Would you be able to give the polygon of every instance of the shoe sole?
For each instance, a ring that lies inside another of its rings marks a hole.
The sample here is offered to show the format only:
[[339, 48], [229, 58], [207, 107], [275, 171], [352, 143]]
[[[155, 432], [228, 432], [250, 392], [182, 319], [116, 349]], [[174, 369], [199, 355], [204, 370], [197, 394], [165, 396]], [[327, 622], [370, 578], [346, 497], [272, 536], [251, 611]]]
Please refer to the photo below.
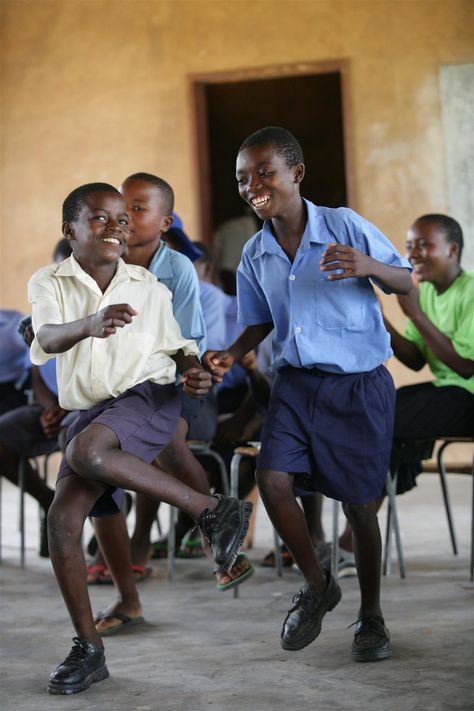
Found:
[[250, 518], [253, 508], [252, 502], [244, 501], [240, 501], [241, 524], [237, 533], [234, 541], [225, 559], [221, 561], [215, 561], [222, 568], [229, 573], [239, 553], [245, 539], [248, 530]]
[[339, 587], [338, 587], [327, 602], [325, 609], [320, 619], [320, 623], [318, 627], [312, 630], [305, 636], [294, 642], [286, 642], [281, 639], [281, 647], [287, 651], [297, 651], [307, 646], [319, 636], [322, 626], [322, 620], [325, 614], [333, 610], [340, 601], [342, 597], [342, 593]]
[[388, 649], [372, 652], [356, 652], [352, 651], [352, 657], [354, 661], [361, 662], [373, 662], [382, 660], [387, 659], [391, 657], [391, 651], [389, 647]]
[[89, 675], [81, 684], [74, 686], [70, 685], [66, 686], [55, 685], [49, 682], [47, 689], [48, 693], [54, 695], [70, 695], [87, 690], [93, 683], [104, 680], [109, 677], [109, 672], [106, 665]]

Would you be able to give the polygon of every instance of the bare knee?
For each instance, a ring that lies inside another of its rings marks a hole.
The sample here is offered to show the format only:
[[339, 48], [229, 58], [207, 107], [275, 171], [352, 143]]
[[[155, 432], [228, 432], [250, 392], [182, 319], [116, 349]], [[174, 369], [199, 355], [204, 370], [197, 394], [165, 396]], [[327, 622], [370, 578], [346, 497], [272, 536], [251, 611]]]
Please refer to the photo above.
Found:
[[352, 528], [355, 529], [368, 526], [376, 519], [376, 512], [375, 503], [372, 502], [367, 504], [359, 504], [343, 503], [343, 510]]
[[49, 546], [53, 550], [59, 550], [73, 544], [80, 543], [85, 517], [72, 506], [66, 506], [54, 500], [48, 511], [47, 518]]
[[89, 479], [95, 479], [100, 478], [100, 473], [102, 468], [104, 449], [99, 445], [95, 439], [89, 437], [85, 434], [81, 433], [74, 437], [67, 447], [66, 452], [66, 458], [68, 463], [74, 472], [84, 478]]
[[286, 473], [267, 470], [257, 470], [256, 475], [256, 479], [259, 491], [264, 501], [276, 501], [280, 499], [285, 499], [289, 496], [293, 496], [292, 483], [292, 477]]

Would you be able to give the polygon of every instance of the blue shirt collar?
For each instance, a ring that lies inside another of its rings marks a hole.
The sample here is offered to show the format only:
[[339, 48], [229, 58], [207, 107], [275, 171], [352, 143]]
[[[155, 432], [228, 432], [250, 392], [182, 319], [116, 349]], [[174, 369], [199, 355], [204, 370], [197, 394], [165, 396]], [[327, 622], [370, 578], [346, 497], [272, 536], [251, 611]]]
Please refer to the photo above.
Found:
[[[301, 239], [300, 249], [305, 250], [309, 248], [309, 243], [323, 244], [327, 244], [334, 241], [326, 226], [321, 209], [303, 197], [307, 212], [307, 221], [304, 232]], [[261, 257], [264, 253], [274, 254], [281, 253], [281, 248], [273, 234], [270, 220], [266, 220], [263, 225], [253, 257], [256, 258]]]
[[170, 254], [171, 250], [162, 239], [160, 241], [159, 245], [153, 256], [148, 268], [153, 273], [159, 273], [159, 280], [173, 277], [174, 275], [173, 267], [172, 267]]

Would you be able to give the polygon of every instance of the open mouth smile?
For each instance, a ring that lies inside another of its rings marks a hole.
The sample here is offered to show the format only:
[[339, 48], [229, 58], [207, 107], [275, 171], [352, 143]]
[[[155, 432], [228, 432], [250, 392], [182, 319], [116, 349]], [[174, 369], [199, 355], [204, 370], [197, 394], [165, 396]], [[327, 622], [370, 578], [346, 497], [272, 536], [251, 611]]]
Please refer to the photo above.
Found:
[[117, 245], [121, 245], [121, 241], [116, 237], [105, 237], [100, 239], [102, 240], [100, 241], [106, 242]]
[[270, 196], [268, 195], [264, 195], [262, 196], [258, 196], [253, 198], [252, 197], [250, 201], [253, 207], [259, 209], [267, 205], [270, 200]]

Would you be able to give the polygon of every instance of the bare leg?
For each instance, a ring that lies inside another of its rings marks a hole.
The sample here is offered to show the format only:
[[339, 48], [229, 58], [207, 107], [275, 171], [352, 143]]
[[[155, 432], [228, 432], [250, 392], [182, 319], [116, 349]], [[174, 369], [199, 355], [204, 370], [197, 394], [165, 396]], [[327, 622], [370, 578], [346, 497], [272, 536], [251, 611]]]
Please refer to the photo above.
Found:
[[48, 525], [50, 556], [58, 583], [78, 637], [89, 641], [99, 649], [103, 649], [103, 643], [96, 633], [86, 581], [86, 565], [81, 543], [81, 538], [84, 522], [93, 504], [108, 487], [100, 482], [86, 481], [75, 475], [71, 475], [58, 480], [54, 500], [50, 507], [48, 515]]
[[178, 507], [190, 516], [194, 521], [198, 520], [205, 508], [212, 510], [217, 506], [217, 500], [209, 495], [200, 494], [168, 474], [121, 450], [116, 436], [112, 430], [106, 426], [93, 423], [74, 438], [68, 446], [66, 455], [71, 468], [85, 479], [99, 481], [147, 495]]
[[[103, 611], [110, 616], [115, 611], [123, 613], [133, 618], [142, 614], [142, 609], [136, 585], [133, 576], [131, 567], [130, 542], [124, 514], [121, 512], [114, 515], [97, 518], [94, 521], [99, 544], [117, 589], [117, 600]], [[97, 622], [96, 630], [104, 630], [117, 623], [119, 619], [114, 618]]]
[[353, 531], [354, 552], [358, 574], [361, 594], [361, 615], [375, 615], [382, 616], [380, 604], [381, 554], [381, 539], [376, 510], [376, 502], [374, 501], [369, 504], [343, 504], [343, 508]]
[[262, 499], [272, 522], [284, 542], [288, 548], [305, 578], [310, 590], [321, 593], [326, 587], [327, 579], [315, 552], [304, 514], [296, 500], [293, 491], [293, 476], [283, 472], [268, 470], [257, 470], [257, 481]]
[[313, 544], [316, 545], [325, 541], [325, 536], [322, 524], [322, 512], [323, 498], [322, 494], [318, 492], [312, 496], [305, 496], [301, 498], [303, 509]]
[[[345, 528], [341, 535], [339, 539], [339, 547], [346, 551], [353, 552], [353, 537], [352, 528], [347, 520]], [[378, 512], [383, 502], [385, 497], [382, 496], [376, 499], [376, 511]]]

